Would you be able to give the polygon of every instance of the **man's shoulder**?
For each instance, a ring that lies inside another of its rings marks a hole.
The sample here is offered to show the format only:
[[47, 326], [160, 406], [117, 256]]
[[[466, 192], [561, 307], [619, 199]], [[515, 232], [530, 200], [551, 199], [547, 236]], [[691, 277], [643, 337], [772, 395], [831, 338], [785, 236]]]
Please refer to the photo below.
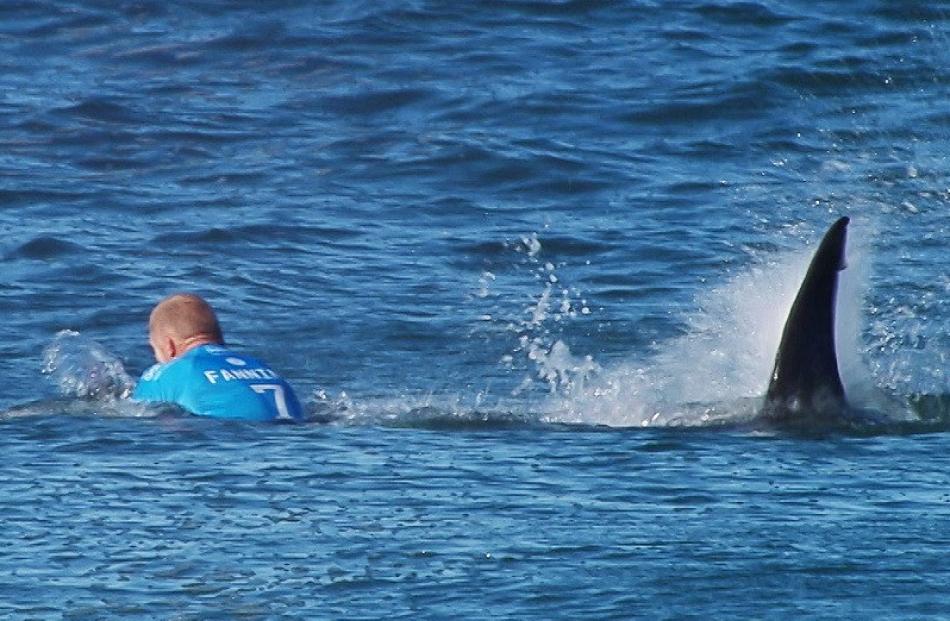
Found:
[[170, 400], [177, 391], [183, 369], [178, 360], [165, 363], [156, 363], [143, 372], [132, 397], [140, 400]]
[[141, 381], [148, 382], [154, 381], [158, 379], [161, 375], [166, 365], [160, 363], [156, 363], [144, 371], [141, 376]]
[[146, 382], [164, 382], [180, 374], [188, 366], [181, 358], [164, 363], [156, 363], [144, 371], [141, 377], [141, 381]]

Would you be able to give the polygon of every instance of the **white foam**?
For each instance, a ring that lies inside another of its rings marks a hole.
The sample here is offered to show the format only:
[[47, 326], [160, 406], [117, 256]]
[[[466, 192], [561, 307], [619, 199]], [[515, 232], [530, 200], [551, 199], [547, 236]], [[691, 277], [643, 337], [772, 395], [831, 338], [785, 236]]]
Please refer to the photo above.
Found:
[[90, 398], [102, 400], [126, 399], [131, 393], [135, 384], [134, 380], [128, 375], [119, 359], [97, 342], [71, 330], [62, 330], [43, 351], [43, 373], [49, 376], [59, 389], [61, 396]]
[[[700, 293], [695, 301], [696, 311], [684, 318], [685, 334], [659, 345], [653, 354], [633, 354], [628, 361], [608, 365], [587, 382], [551, 399], [546, 410], [550, 420], [616, 426], [704, 425], [721, 416], [743, 418], [752, 415], [748, 402], [758, 402], [767, 387], [785, 321], [817, 243], [813, 242], [798, 251], [771, 256], [719, 286]], [[873, 384], [861, 356], [862, 310], [868, 271], [866, 245], [849, 244], [848, 261], [852, 267], [843, 274], [838, 299], [837, 345], [843, 381], [850, 396], [852, 392], [862, 400], [868, 400]]]

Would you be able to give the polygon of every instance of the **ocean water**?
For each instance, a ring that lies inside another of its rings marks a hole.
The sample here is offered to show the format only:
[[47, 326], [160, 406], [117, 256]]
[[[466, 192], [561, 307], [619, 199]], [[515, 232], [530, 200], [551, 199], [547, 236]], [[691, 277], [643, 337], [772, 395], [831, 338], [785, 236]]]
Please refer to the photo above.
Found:
[[[0, 366], [0, 488], [7, 542], [0, 563], [0, 615], [18, 619], [315, 619], [944, 618], [950, 615], [950, 243], [950, 5], [945, 2], [564, 1], [408, 2], [14, 1], [0, 4]], [[179, 289], [201, 292], [217, 308], [229, 343], [265, 359], [294, 385], [314, 418], [304, 426], [216, 422], [131, 403], [123, 397], [152, 359], [144, 324], [155, 301]], [[842, 214], [852, 219], [838, 315], [839, 356], [849, 400], [873, 418], [846, 429], [783, 432], [756, 423], [787, 309], [822, 231]]]

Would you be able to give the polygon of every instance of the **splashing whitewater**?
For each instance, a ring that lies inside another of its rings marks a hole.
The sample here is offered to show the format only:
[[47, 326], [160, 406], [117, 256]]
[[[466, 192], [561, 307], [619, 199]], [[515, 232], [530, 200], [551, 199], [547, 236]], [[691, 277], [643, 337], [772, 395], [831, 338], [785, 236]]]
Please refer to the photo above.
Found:
[[84, 398], [98, 400], [112, 400], [125, 399], [131, 395], [135, 383], [125, 370], [122, 362], [99, 343], [72, 330], [63, 330], [56, 334], [52, 342], [44, 349], [42, 370], [58, 388], [62, 396]]
[[[697, 311], [685, 318], [685, 335], [661, 344], [658, 351], [601, 369], [584, 385], [552, 396], [544, 409], [548, 421], [616, 426], [693, 426], [742, 422], [755, 416], [766, 388], [786, 318], [814, 251], [811, 246], [798, 251], [774, 256], [716, 288], [701, 293], [696, 301]], [[848, 247], [848, 269], [843, 272], [839, 289], [836, 337], [842, 378], [851, 404], [865, 408], [877, 399], [873, 380], [865, 362], [861, 345], [863, 300], [869, 271], [867, 245], [852, 242]]]

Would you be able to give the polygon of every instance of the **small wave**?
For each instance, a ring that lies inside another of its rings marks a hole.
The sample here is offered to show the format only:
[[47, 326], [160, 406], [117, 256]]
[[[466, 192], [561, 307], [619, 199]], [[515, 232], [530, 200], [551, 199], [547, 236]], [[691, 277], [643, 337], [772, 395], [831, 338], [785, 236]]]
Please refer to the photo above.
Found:
[[[246, 130], [236, 129], [232, 127], [191, 128], [187, 129], [173, 128], [152, 127], [142, 129], [142, 135], [158, 143], [172, 143], [186, 145], [193, 145], [189, 148], [197, 149], [194, 153], [210, 157], [210, 152], [199, 149], [198, 145], [218, 148], [223, 144], [245, 141], [256, 137], [259, 135]], [[183, 178], [181, 182], [196, 182], [207, 181], [212, 176], [206, 175], [204, 176], [191, 176]], [[221, 177], [212, 177], [216, 179]]]
[[56, 18], [30, 29], [22, 34], [28, 37], [43, 39], [47, 41], [52, 37], [66, 35], [76, 32], [80, 32], [109, 24], [109, 18], [99, 14], [79, 14]]
[[260, 23], [252, 23], [248, 26], [214, 39], [203, 44], [209, 47], [216, 48], [230, 52], [254, 52], [261, 49], [267, 49], [277, 47], [282, 47], [288, 37], [287, 29], [283, 23], [278, 21], [265, 21]]
[[139, 116], [135, 111], [112, 100], [101, 98], [90, 98], [71, 106], [57, 109], [56, 112], [88, 120], [107, 123], [121, 124], [136, 123], [140, 120]]
[[126, 171], [137, 170], [142, 170], [150, 168], [154, 165], [154, 161], [139, 158], [125, 157], [91, 157], [77, 160], [76, 164], [85, 169], [96, 172]]
[[223, 172], [199, 175], [191, 175], [180, 178], [179, 183], [183, 185], [195, 185], [218, 184], [230, 186], [255, 186], [264, 183], [268, 176], [262, 172]]
[[6, 255], [6, 259], [20, 259], [47, 260], [81, 253], [86, 250], [83, 246], [70, 241], [51, 236], [39, 236], [28, 241]]
[[[179, 43], [165, 43], [157, 45], [147, 45], [130, 49], [115, 51], [113, 58], [120, 62], [136, 63], [155, 67], [164, 68], [171, 66], [179, 67], [196, 64], [203, 60], [201, 56], [192, 46]], [[181, 85], [176, 85], [168, 87], [185, 91], [190, 91], [192, 87]]]
[[38, 203], [73, 203], [88, 196], [84, 191], [68, 191], [60, 189], [41, 188], [27, 188], [19, 187], [15, 189], [0, 189], [0, 208], [27, 206], [31, 206]]
[[279, 239], [282, 243], [294, 242], [332, 241], [353, 238], [363, 234], [359, 231], [330, 227], [266, 224], [253, 224], [226, 228], [214, 227], [202, 230], [157, 235], [152, 241], [160, 246], [177, 245], [191, 246], [196, 243], [219, 244], [236, 242], [269, 243]]
[[750, 82], [731, 86], [727, 91], [716, 92], [723, 87], [719, 84], [699, 86], [687, 92], [678, 93], [671, 100], [641, 105], [637, 109], [619, 114], [619, 119], [624, 122], [637, 125], [680, 124], [741, 120], [745, 120], [773, 109], [778, 105], [779, 100], [775, 92], [762, 82]]
[[840, 95], [841, 90], [846, 88], [850, 90], [861, 88], [870, 91], [885, 91], [888, 87], [884, 77], [879, 70], [856, 59], [850, 62], [842, 61], [841, 67], [806, 68], [795, 66], [778, 67], [760, 76], [764, 81], [800, 91], [805, 91], [819, 95], [823, 94], [836, 96]]
[[884, 3], [871, 11], [874, 15], [903, 24], [907, 23], [934, 22], [938, 23], [950, 21], [950, 13], [945, 4], [924, 2], [909, 2], [896, 4]]
[[416, 103], [430, 97], [432, 93], [426, 90], [414, 88], [406, 88], [402, 89], [374, 90], [327, 97], [324, 101], [324, 105], [328, 110], [347, 116], [364, 116], [393, 111]]
[[486, 4], [490, 15], [500, 11], [508, 11], [513, 15], [522, 15], [533, 19], [540, 18], [562, 17], [571, 19], [556, 22], [560, 25], [568, 25], [576, 28], [577, 24], [573, 19], [580, 18], [585, 18], [616, 5], [625, 7], [625, 3], [616, 3], [608, 1], [591, 2], [587, 0], [563, 0], [554, 2], [537, 0], [522, 0], [514, 2], [509, 0], [499, 1], [495, 0]]
[[751, 2], [737, 2], [726, 4], [706, 4], [695, 9], [699, 14], [706, 18], [725, 25], [768, 27], [780, 26], [792, 22], [794, 18], [777, 13], [763, 4]]

